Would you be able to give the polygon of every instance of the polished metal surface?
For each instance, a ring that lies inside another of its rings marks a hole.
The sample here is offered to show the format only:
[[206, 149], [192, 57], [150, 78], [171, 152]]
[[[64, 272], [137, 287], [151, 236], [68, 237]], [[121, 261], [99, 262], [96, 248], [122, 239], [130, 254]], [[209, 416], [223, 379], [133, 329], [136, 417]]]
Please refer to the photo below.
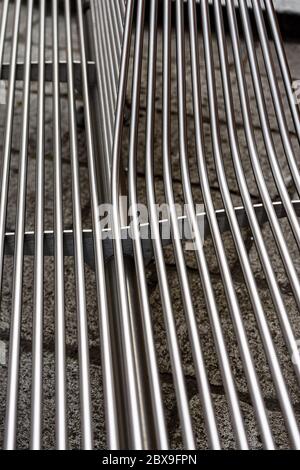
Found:
[[[201, 321], [199, 302], [206, 314], [214, 350], [215, 373], [224, 392], [232, 440], [236, 449], [252, 449], [252, 438], [245, 414], [243, 396], [247, 395], [262, 449], [277, 448], [274, 420], [266, 394], [271, 393], [290, 449], [300, 449], [299, 411], [294, 396], [300, 385], [299, 326], [292, 315], [271, 254], [265, 228], [269, 228], [286, 280], [285, 288], [298, 313], [300, 308], [300, 286], [298, 264], [300, 244], [300, 175], [299, 171], [300, 115], [272, 0], [252, 3], [250, 16], [248, 1], [118, 0], [63, 1], [3, 0], [0, 5], [0, 78], [6, 84], [3, 143], [1, 147], [0, 230], [0, 275], [1, 303], [7, 283], [6, 260], [13, 258], [9, 320], [7, 371], [0, 386], [6, 386], [5, 419], [3, 423], [3, 449], [18, 449], [21, 386], [24, 295], [28, 257], [33, 263], [32, 308], [28, 354], [30, 364], [28, 449], [42, 449], [48, 429], [43, 419], [48, 393], [53, 395], [54, 446], [58, 449], [70, 449], [73, 434], [79, 435], [79, 448], [140, 449], [170, 449], [176, 436], [180, 447], [191, 450], [204, 446], [213, 449], [223, 449], [225, 439]], [[45, 330], [50, 310], [53, 322], [54, 364], [53, 392], [45, 389]], [[246, 229], [250, 235], [278, 326], [275, 331], [244, 235]], [[28, 230], [29, 147], [34, 140], [34, 224]], [[69, 344], [70, 288], [74, 299], [76, 372], [70, 372]], [[7, 225], [11, 209], [10, 191], [12, 159], [15, 152], [18, 157], [14, 226]], [[157, 354], [163, 342], [170, 367], [168, 386], [172, 387], [174, 421], [169, 418], [170, 403], [166, 398], [166, 372], [163, 359]], [[160, 202], [156, 170], [159, 165], [168, 217], [161, 217], [156, 207]], [[266, 393], [253, 337], [260, 344], [265, 370], [273, 387]], [[195, 394], [201, 404], [201, 426], [190, 401], [191, 374], [195, 379]], [[100, 223], [100, 205], [112, 203], [111, 223], [105, 229]], [[71, 429], [73, 389], [78, 388], [78, 429]], [[240, 275], [237, 287], [225, 236], [230, 237]], [[178, 290], [174, 292], [166, 250], [172, 250]], [[51, 130], [51, 181], [46, 176], [48, 125]], [[45, 294], [49, 281], [45, 274], [48, 261], [53, 263], [53, 296]], [[91, 338], [91, 291], [98, 320], [97, 334]], [[88, 227], [83, 219], [82, 193], [88, 192]], [[284, 173], [275, 134], [279, 135], [289, 177]], [[47, 212], [50, 185], [54, 202], [50, 227]], [[186, 346], [181, 339], [185, 330], [192, 368], [186, 367]], [[95, 386], [93, 375], [96, 347], [100, 373]], [[67, 200], [64, 166], [66, 159], [70, 164], [67, 180], [71, 190]], [[228, 175], [228, 165], [232, 165], [235, 182], [234, 197]], [[284, 369], [278, 337], [288, 358], [288, 372]], [[148, 219], [141, 224], [139, 216], [142, 202], [148, 211]], [[17, 120], [17, 93], [21, 94], [21, 127]], [[149, 270], [157, 285], [153, 302]], [[191, 280], [191, 270], [197, 279], [198, 301]], [[36, 87], [37, 107], [31, 105], [32, 88]], [[258, 189], [255, 201], [249, 187], [251, 182]], [[246, 311], [238, 287], [249, 300]], [[215, 188], [220, 194], [221, 204], [216, 209]], [[178, 199], [187, 212], [178, 216]], [[268, 176], [274, 181], [275, 192], [271, 194]], [[99, 421], [104, 436], [97, 440]], [[162, 325], [163, 338], [157, 334], [157, 324]], [[66, 214], [71, 213], [71, 224], [65, 224]], [[194, 265], [189, 264], [191, 245]], [[18, 147], [14, 139], [18, 125]], [[101, 387], [101, 398], [93, 398]], [[296, 248], [291, 252], [289, 238]], [[210, 181], [213, 167], [214, 187]], [[213, 260], [217, 274], [210, 268]], [[79, 121], [79, 103], [83, 110]], [[72, 257], [72, 269], [66, 261]], [[83, 182], [83, 166], [87, 175]]]

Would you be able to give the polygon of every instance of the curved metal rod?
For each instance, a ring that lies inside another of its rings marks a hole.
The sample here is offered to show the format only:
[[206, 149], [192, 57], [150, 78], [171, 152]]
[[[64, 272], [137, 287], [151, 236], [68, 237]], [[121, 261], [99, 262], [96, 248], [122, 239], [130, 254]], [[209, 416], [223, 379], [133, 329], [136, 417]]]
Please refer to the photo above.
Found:
[[[295, 212], [288, 193], [281, 171], [278, 161], [273, 141], [267, 116], [266, 104], [264, 100], [261, 80], [258, 69], [258, 66], [253, 37], [250, 27], [250, 22], [247, 7], [244, 0], [240, 0], [240, 8], [249, 59], [252, 76], [256, 97], [263, 135], [269, 159], [275, 181], [282, 201], [285, 207], [290, 225], [299, 248], [300, 248], [300, 229], [299, 220]], [[288, 267], [290, 275], [290, 280], [299, 309], [300, 307], [300, 284], [298, 276], [290, 256], [284, 256], [285, 262]], [[284, 238], [283, 240], [286, 249], [288, 252]]]
[[156, 437], [158, 449], [168, 449], [168, 437], [166, 428], [160, 382], [156, 356], [149, 300], [142, 245], [139, 227], [137, 191], [136, 172], [139, 109], [140, 103], [140, 88], [142, 64], [145, 5], [145, 0], [140, 0], [138, 6], [136, 28], [135, 51], [132, 90], [132, 96], [130, 137], [128, 171], [128, 180], [129, 202], [132, 214], [133, 246], [134, 255], [140, 299], [143, 325], [143, 332], [145, 341], [147, 356], [147, 362], [149, 373], [149, 379], [151, 390], [151, 399], [156, 432]]
[[[198, 165], [200, 181], [202, 185], [202, 192], [214, 243], [228, 303], [229, 308], [235, 329], [241, 357], [243, 362], [245, 373], [262, 436], [264, 444], [267, 449], [274, 449], [274, 443], [261, 390], [256, 373], [252, 355], [249, 346], [241, 313], [226, 256], [222, 239], [216, 218], [210, 190], [204, 153], [203, 134], [203, 126], [201, 114], [201, 96], [199, 70], [198, 40], [196, 24], [196, 13], [194, 0], [189, 0], [190, 35], [192, 74], [194, 112], [196, 145]], [[201, 1], [201, 7], [202, 27], [204, 34], [205, 54], [208, 55], [209, 46], [206, 32], [208, 25], [208, 10], [206, 1]]]
[[[254, 277], [239, 225], [237, 221], [228, 186], [226, 176], [223, 160], [221, 141], [219, 131], [219, 120], [217, 111], [218, 107], [213, 55], [212, 46], [212, 40], [208, 7], [208, 1], [204, 0], [207, 4], [207, 26], [203, 31], [204, 41], [206, 46], [205, 53], [206, 70], [211, 127], [215, 165], [222, 197], [231, 227], [231, 231], [241, 265], [256, 319], [271, 372], [282, 410], [291, 439], [295, 447], [299, 446], [300, 440], [299, 430], [286, 385], [281, 369], [277, 354], [258, 291], [258, 287]], [[219, 6], [215, 4], [215, 9], [217, 15], [220, 11]]]
[[259, 191], [261, 197], [267, 214], [270, 225], [284, 265], [288, 276], [292, 286], [294, 295], [299, 309], [300, 307], [300, 299], [299, 295], [300, 291], [299, 279], [286, 243], [285, 238], [279, 223], [275, 208], [270, 196], [261, 167], [255, 139], [253, 124], [251, 118], [251, 111], [249, 99], [247, 92], [247, 88], [242, 60], [237, 22], [234, 5], [232, 0], [227, 0], [227, 13], [232, 43], [235, 65], [243, 118], [250, 159]]
[[159, 223], [157, 217], [156, 203], [154, 186], [153, 163], [154, 112], [155, 100], [155, 86], [156, 64], [157, 42], [157, 12], [158, 4], [157, 0], [152, 0], [151, 2], [149, 39], [147, 107], [146, 140], [146, 188], [150, 221], [152, 240], [163, 309], [165, 319], [167, 336], [172, 367], [179, 414], [183, 438], [184, 447], [188, 449], [195, 449], [195, 443], [184, 376], [174, 317], [170, 292], [159, 229]]
[[[230, 83], [228, 60], [225, 53], [226, 49], [226, 42], [224, 38], [224, 28], [222, 28], [222, 21], [218, 14], [217, 20], [217, 24], [219, 47], [219, 52], [221, 63], [222, 78], [224, 90], [226, 112], [229, 134], [231, 145], [233, 161], [241, 193], [258, 252], [261, 260], [261, 264], [267, 280], [275, 308], [280, 321], [285, 340], [291, 356], [295, 355], [294, 353], [297, 349], [297, 342], [280, 291], [276, 277], [259, 226], [248, 190], [241, 161], [240, 151], [238, 147], [238, 138], [233, 120], [234, 114], [233, 100]], [[298, 381], [300, 384], [300, 358], [296, 357], [294, 362], [294, 366]], [[220, 9], [220, 17], [223, 12]]]
[[[209, 387], [195, 313], [189, 282], [178, 223], [172, 184], [170, 144], [170, 112], [171, 54], [171, 5], [170, 0], [164, 0], [164, 32], [163, 55], [163, 160], [163, 166], [166, 200], [169, 208], [173, 245], [181, 289], [183, 303], [191, 344], [197, 382], [203, 404], [203, 411], [207, 430], [209, 447], [220, 450], [221, 446], [214, 409]], [[177, 0], [176, 5], [177, 80], [179, 113], [179, 126], [185, 131], [180, 133], [180, 159], [186, 176], [188, 171], [187, 166], [188, 158], [187, 151], [186, 128], [185, 75], [185, 59], [184, 52], [185, 48], [183, 18], [183, 5], [181, 0]], [[198, 242], [200, 264], [204, 263], [201, 272], [201, 277], [204, 282], [204, 290], [210, 299], [208, 306], [212, 311], [212, 316], [218, 314], [209, 276], [207, 264], [204, 258], [202, 244]], [[247, 439], [240, 414], [239, 430], [243, 449], [247, 447]], [[193, 201], [188, 200], [191, 205], [190, 212], [194, 206]]]
[[289, 132], [279, 88], [278, 81], [275, 74], [275, 69], [272, 57], [271, 50], [268, 39], [260, 2], [253, 2], [253, 7], [256, 23], [261, 45], [269, 82], [271, 92], [281, 135], [285, 151], [295, 186], [299, 196], [300, 194], [300, 180], [299, 163], [297, 163], [296, 157], [292, 145]]
[[253, 82], [261, 125], [263, 135], [267, 152], [275, 181], [282, 201], [285, 206], [290, 224], [295, 238], [299, 248], [300, 248], [300, 228], [299, 221], [293, 209], [289, 195], [282, 174], [277, 157], [268, 119], [266, 104], [264, 98], [262, 85], [255, 48], [253, 36], [251, 29], [249, 14], [245, 0], [240, 0], [240, 7], [241, 17], [243, 25], [244, 35], [246, 42], [248, 53], [249, 61]]
[[[242, 158], [239, 146], [239, 142], [235, 122], [235, 117], [228, 60], [227, 48], [222, 11], [216, 2], [215, 9], [215, 19], [216, 27], [222, 78], [224, 93], [225, 106], [230, 144], [233, 162], [239, 187], [254, 239], [270, 291], [272, 298], [291, 357], [294, 356], [297, 349], [297, 342], [290, 322], [288, 313], [284, 304], [274, 270], [271, 263], [262, 234], [260, 227], [261, 223], [259, 222], [255, 208], [252, 203], [242, 165]], [[294, 366], [298, 381], [300, 382], [300, 368], [299, 361], [295, 357], [295, 362]], [[235, 209], [236, 217], [238, 214]]]
[[300, 117], [299, 106], [295, 101], [294, 91], [292, 87], [292, 79], [286, 55], [283, 44], [283, 41], [281, 36], [276, 14], [273, 3], [273, 0], [265, 0], [265, 6], [269, 21], [272, 32], [274, 42], [283, 78], [288, 99], [297, 136], [300, 145]]
[[98, 221], [98, 211], [99, 197], [97, 188], [96, 167], [95, 163], [96, 159], [94, 148], [94, 138], [92, 130], [90, 101], [85, 38], [84, 29], [82, 0], [77, 0], [78, 31], [80, 47], [82, 71], [83, 95], [85, 114], [85, 125], [90, 186], [94, 246], [96, 278], [100, 328], [101, 349], [102, 357], [101, 364], [102, 368], [105, 409], [107, 436], [107, 448], [114, 450], [119, 450], [119, 435], [114, 376], [114, 365], [112, 355], [111, 336], [108, 303], [106, 285], [103, 246], [103, 239], [101, 231], [101, 227]]
[[128, 421], [130, 445], [133, 449], [143, 449], [142, 422], [139, 405], [137, 374], [135, 366], [128, 295], [127, 290], [124, 259], [123, 257], [120, 225], [119, 182], [120, 164], [121, 144], [123, 124], [123, 108], [124, 106], [130, 49], [131, 33], [133, 18], [134, 4], [134, 0], [128, 0], [125, 23], [123, 42], [123, 49], [120, 70], [119, 87], [115, 123], [115, 129], [112, 159], [112, 188], [111, 192], [112, 210], [112, 222], [113, 240], [115, 259], [115, 269], [117, 281], [117, 292], [119, 304], [121, 337], [124, 354], [124, 374], [127, 391], [125, 399], [128, 415]]
[[[196, 248], [195, 252], [209, 316], [218, 357], [221, 372], [232, 417], [233, 426], [236, 433], [236, 437], [239, 448], [246, 449], [248, 446], [243, 420], [237, 396], [236, 389], [225, 343], [213, 289], [211, 283], [209, 271], [203, 248], [203, 241], [201, 236], [197, 219], [197, 215], [195, 211], [191, 186], [189, 175], [188, 162], [186, 147], [186, 141], [182, 142], [184, 148], [184, 158], [181, 158], [181, 169], [185, 201], [189, 208], [189, 220], [194, 236], [194, 244]], [[168, 99], [169, 81], [167, 77], [164, 83], [166, 88], [164, 106], [166, 123], [164, 127], [167, 134], [169, 122], [168, 121], [169, 103]], [[179, 57], [178, 64], [179, 69], [178, 80], [178, 86], [183, 86], [185, 73], [182, 69], [184, 65], [183, 57]], [[163, 153], [166, 167], [166, 175], [171, 171], [169, 159], [170, 157], [169, 147], [167, 145]], [[177, 28], [181, 30], [181, 38], [183, 38], [182, 28], [182, 5], [178, 5], [181, 20]], [[185, 99], [185, 92], [180, 92], [181, 101]], [[186, 120], [185, 113], [180, 113], [180, 119]], [[169, 178], [169, 185], [165, 184], [166, 188], [172, 185], [171, 174]], [[184, 45], [180, 48], [182, 53], [177, 55], [183, 55]], [[184, 101], [180, 106], [185, 109]], [[168, 144], [167, 135], [164, 143]], [[182, 125], [186, 126], [185, 121]], [[164, 62], [167, 62], [167, 56]], [[167, 63], [165, 68], [167, 72]], [[204, 229], [204, 237], [206, 232]]]

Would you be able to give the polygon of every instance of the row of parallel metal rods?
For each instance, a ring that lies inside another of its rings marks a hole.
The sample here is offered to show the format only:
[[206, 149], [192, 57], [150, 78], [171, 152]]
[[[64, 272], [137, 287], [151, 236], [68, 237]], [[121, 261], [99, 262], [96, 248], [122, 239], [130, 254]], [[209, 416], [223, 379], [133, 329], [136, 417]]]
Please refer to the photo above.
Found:
[[[105, 159], [112, 156], [111, 197], [113, 203], [113, 232], [118, 295], [120, 300], [122, 344], [126, 356], [124, 375], [128, 394], [125, 395], [131, 448], [144, 448], [142, 423], [131, 337], [128, 293], [120, 233], [121, 220], [119, 204], [122, 128], [135, 2], [92, 2], [100, 61], [97, 66], [102, 81], [103, 129]], [[300, 432], [231, 199], [222, 159], [208, 0], [200, 2], [213, 152], [222, 198], [292, 447], [300, 449]], [[197, 160], [202, 192], [230, 312], [264, 448], [273, 449], [275, 444], [213, 205], [203, 143], [196, 0], [187, 0]], [[189, 208], [188, 221], [193, 230], [199, 274], [202, 285], [238, 448], [248, 449], [248, 441], [194, 207], [188, 164], [184, 12], [182, 0], [175, 0], [179, 151], [185, 201]], [[146, 115], [146, 188], [155, 259], [184, 446], [193, 450], [196, 447], [165, 261], [157, 219], [152, 153], [155, 133], [156, 60], [157, 62], [158, 0], [151, 0], [148, 45], [147, 115]], [[33, 0], [28, 0], [4, 448], [16, 448], [31, 70]], [[166, 198], [171, 210], [172, 238], [199, 392], [202, 401], [209, 446], [218, 450], [221, 444], [175, 212], [170, 153], [171, 41], [172, 0], [163, 0], [163, 167]], [[37, 148], [36, 148], [35, 280], [32, 343], [31, 448], [42, 448], [43, 408], [45, 18], [46, 0], [40, 0]], [[55, 191], [54, 238], [55, 240], [56, 448], [68, 449], [63, 231], [64, 230], [61, 154], [58, 0], [52, 0], [54, 192]], [[74, 235], [82, 448], [91, 449], [94, 446], [75, 102], [70, 0], [64, 1]], [[98, 194], [82, 0], [76, 1], [93, 231], [108, 448], [119, 449], [118, 416], [117, 416], [111, 338], [101, 230], [98, 223]], [[236, 128], [222, 8], [214, 1], [214, 15], [231, 152], [240, 192], [287, 347], [292, 355], [298, 346], [255, 213], [243, 170]], [[300, 282], [271, 201], [259, 161], [242, 61], [234, 0], [227, 0], [226, 9], [248, 148], [258, 188], [298, 306], [300, 306]], [[169, 447], [147, 287], [146, 274], [136, 212], [134, 215], [134, 261], [138, 280], [145, 347], [157, 446], [163, 450]], [[299, 224], [284, 183], [273, 144], [246, 2], [239, 0], [240, 13], [262, 129], [270, 163], [297, 244], [300, 246]], [[15, 1], [0, 197], [0, 282], [2, 284], [21, 0]], [[127, 188], [131, 205], [137, 206], [136, 163], [146, 0], [137, 1]], [[252, 3], [275, 110], [295, 186], [300, 193], [300, 178], [295, 154], [290, 141], [260, 2]], [[287, 61], [285, 57], [271, 0], [264, 1], [296, 130], [300, 143], [300, 115], [294, 100]], [[2, 68], [9, 0], [3, 2], [0, 25], [0, 73]], [[300, 384], [300, 363], [296, 356], [294, 370]]]
[[[200, 4], [213, 150], [219, 184], [232, 233], [272, 376], [292, 446], [299, 449], [300, 443], [299, 428], [263, 307], [231, 199], [224, 168], [219, 133], [217, 93], [215, 82], [208, 0], [202, 0]], [[196, 1], [188, 0], [188, 8], [196, 149], [202, 192], [228, 303], [250, 392], [265, 449], [273, 449], [275, 445], [263, 397], [224, 248], [213, 204], [204, 153], [197, 23]], [[157, 0], [151, 0], [150, 7], [148, 66], [146, 144], [146, 185], [154, 252], [163, 308], [183, 439], [186, 448], [194, 448], [195, 444], [174, 320], [174, 316], [155, 207], [156, 201], [154, 187], [153, 162], [155, 83], [157, 52]], [[241, 162], [241, 157], [235, 123], [222, 9], [219, 2], [214, 1], [214, 12], [226, 111], [233, 160], [243, 201], [285, 340], [291, 354], [297, 350], [297, 342], [276, 279], [261, 231], [253, 209]], [[226, 7], [233, 50], [240, 98], [250, 156], [259, 190], [298, 305], [299, 280], [271, 201], [263, 175], [257, 150], [244, 74], [236, 12], [233, 0], [227, 0]], [[173, 242], [185, 313], [204, 412], [210, 446], [217, 449], [221, 445], [205, 369], [181, 244], [178, 240], [178, 229], [175, 211], [170, 212]], [[121, 243], [118, 195], [123, 110], [130, 51], [130, 34], [133, 20], [134, 2], [129, 1], [127, 6], [114, 141], [112, 184], [113, 192], [116, 272], [124, 319], [124, 336], [128, 326], [125, 321], [128, 315]], [[213, 332], [237, 441], [239, 448], [249, 447], [219, 320], [217, 307], [201, 242], [197, 230], [194, 230], [199, 271]], [[299, 223], [286, 190], [271, 136], [248, 11], [245, 1], [240, 0], [239, 7], [262, 128], [271, 167], [295, 237], [298, 242]], [[186, 122], [186, 108], [183, 1], [176, 0], [176, 33], [178, 109], [181, 173], [185, 198], [190, 208], [189, 221], [193, 229], [197, 226], [192, 196], [188, 165]], [[163, 145], [164, 177], [167, 202], [174, 207], [170, 161], [170, 90], [171, 0], [164, 0], [163, 94]], [[135, 51], [133, 67], [132, 104], [129, 161], [129, 192], [132, 202], [137, 204], [136, 169], [136, 152], [142, 53], [143, 1], [137, 11]], [[261, 9], [259, 2], [254, 2], [254, 12], [280, 128], [287, 156], [297, 188], [299, 175], [284, 116]], [[299, 118], [292, 101], [288, 70], [274, 17], [272, 1], [266, 3], [281, 66], [296, 126]], [[135, 403], [137, 385], [135, 375], [128, 369], [129, 409], [134, 447], [143, 444]], [[140, 249], [140, 241], [138, 235], [134, 241], [136, 267], [141, 284], [143, 315], [146, 322], [149, 314], [146, 288], [143, 281], [145, 277]], [[152, 397], [156, 396], [156, 403], [160, 403], [156, 387], [156, 366], [152, 359]], [[162, 421], [161, 406], [154, 408], [157, 423]], [[293, 367], [299, 382], [299, 362], [297, 357]], [[151, 333], [147, 340], [149, 353], [153, 347]], [[158, 440], [162, 442], [163, 433], [158, 433]], [[126, 350], [130, 357], [130, 342]]]
[[[66, 350], [63, 233], [64, 229], [62, 172], [61, 163], [61, 139], [58, 6], [58, 0], [52, 0], [51, 9], [52, 14], [53, 98], [54, 200], [55, 318], [56, 448], [61, 449], [68, 448], [67, 395], [66, 386]], [[32, 344], [31, 434], [30, 445], [32, 449], [39, 449], [42, 445], [43, 413], [43, 312], [44, 298], [43, 294], [44, 278], [44, 203], [45, 191], [44, 182], [45, 104], [45, 32], [46, 0], [40, 0], [38, 96], [36, 164], [35, 260], [34, 265], [34, 298]], [[25, 219], [30, 97], [30, 83], [33, 17], [33, 0], [27, 0], [26, 42], [24, 64], [22, 126], [20, 149], [13, 282], [8, 371], [7, 400], [4, 445], [5, 450], [16, 448], [20, 349]], [[66, 42], [66, 57], [69, 110], [70, 154], [71, 163], [76, 290], [80, 386], [80, 398], [82, 447], [89, 450], [94, 446], [91, 401], [88, 335], [81, 213], [76, 114], [74, 88], [73, 55], [70, 0], [64, 2]], [[102, 352], [103, 356], [103, 371], [107, 413], [108, 446], [112, 448], [119, 446], [115, 440], [117, 435], [114, 390], [111, 374], [108, 313], [101, 234], [97, 219], [98, 198], [96, 179], [94, 142], [92, 130], [87, 63], [84, 17], [82, 1], [78, 0], [76, 7], [81, 58], [82, 90], [85, 113], [85, 124], [95, 247], [95, 257]], [[10, 67], [1, 185], [0, 220], [0, 268], [2, 284], [6, 219], [13, 124], [19, 26], [21, 11], [21, 0], [16, 0], [14, 6], [13, 34], [11, 44]], [[1, 11], [0, 48], [0, 69], [2, 69], [4, 45], [10, 1], [5, 0]]]

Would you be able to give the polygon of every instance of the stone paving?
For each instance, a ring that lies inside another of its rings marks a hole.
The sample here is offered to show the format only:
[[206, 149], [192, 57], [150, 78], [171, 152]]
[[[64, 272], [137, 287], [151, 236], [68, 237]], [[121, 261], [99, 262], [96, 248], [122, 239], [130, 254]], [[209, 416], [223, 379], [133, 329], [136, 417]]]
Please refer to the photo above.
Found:
[[[252, 353], [258, 367], [257, 371], [277, 446], [281, 448], [289, 447], [282, 416], [264, 353], [238, 259], [231, 236], [226, 233], [223, 238]], [[186, 252], [187, 265], [203, 350], [223, 445], [226, 448], [235, 448], [235, 443], [229, 413], [194, 255]], [[224, 293], [224, 289], [211, 239], [205, 241], [205, 249], [210, 269], [222, 324], [251, 447], [255, 449], [261, 448], [262, 444], [242, 366]], [[33, 301], [33, 258], [25, 258], [21, 345], [20, 391], [18, 423], [18, 448], [28, 448], [30, 427], [31, 341]], [[69, 435], [71, 448], [80, 448], [80, 420], [78, 378], [78, 363], [74, 263], [72, 259], [65, 258], [66, 306]], [[158, 358], [171, 446], [179, 449], [182, 444], [159, 289], [155, 273], [155, 263], [148, 265], [150, 297]], [[44, 361], [44, 406], [43, 447], [55, 448], [54, 329], [54, 266], [52, 258], [45, 258]], [[207, 446], [201, 403], [199, 398], [172, 247], [166, 247], [165, 256], [191, 411], [195, 426], [197, 444], [201, 449]], [[95, 446], [102, 449], [105, 445], [104, 414], [101, 375], [99, 331], [94, 272], [86, 265], [86, 286], [87, 292], [93, 408], [95, 421]], [[299, 389], [293, 374], [291, 359], [284, 344], [278, 321], [250, 231], [245, 229], [243, 235], [265, 310], [298, 418], [300, 419]], [[13, 276], [13, 259], [5, 258], [0, 317], [0, 443], [3, 437], [9, 330]], [[22, 82], [17, 82], [16, 107], [12, 144], [11, 167], [7, 229], [14, 231], [19, 161], [20, 131], [22, 123]], [[53, 169], [51, 85], [46, 86], [45, 212], [45, 229], [53, 229]], [[65, 229], [72, 228], [72, 214], [71, 173], [69, 147], [67, 89], [61, 86], [64, 208]], [[37, 88], [32, 83], [28, 171], [26, 230], [34, 229]], [[281, 261], [276, 248], [270, 228], [266, 225], [263, 232], [276, 274], [283, 298], [297, 337], [300, 337], [299, 314]], [[161, 152], [162, 143], [161, 126], [162, 59], [161, 42], [159, 40], [157, 71], [156, 124], [154, 153], [157, 201], [165, 202]], [[216, 80], [218, 87], [222, 146], [229, 188], [235, 205], [242, 204], [230, 156], [216, 45], [214, 40], [213, 44], [216, 63]], [[172, 96], [172, 125], [171, 148], [175, 199], [183, 203], [178, 147], [175, 37], [173, 41]], [[216, 210], [223, 207], [216, 174], [210, 140], [209, 114], [203, 62], [201, 58], [206, 159], [212, 194]], [[147, 51], [145, 46], [141, 101], [138, 155], [138, 188], [140, 201], [145, 201], [144, 151], [147, 72], [146, 67]], [[90, 201], [84, 128], [78, 126], [79, 153], [83, 226], [88, 229], [91, 225]], [[247, 79], [259, 152], [265, 177], [272, 198], [276, 200], [278, 196], [269, 165], [260, 127], [248, 64], [245, 62]], [[188, 62], [187, 97], [189, 157], [192, 183], [195, 202], [202, 203], [194, 146], [193, 112], [191, 98], [190, 67]], [[235, 95], [236, 118], [244, 168], [253, 202], [260, 201], [248, 155], [237, 95]], [[278, 131], [276, 119], [270, 95], [266, 94], [270, 121], [278, 157], [291, 197], [297, 196], [289, 175], [289, 170]], [[300, 79], [300, 44], [288, 43], [287, 52], [293, 77]], [[287, 222], [281, 221], [284, 232], [298, 272], [300, 274], [299, 254]], [[19, 59], [23, 59], [26, 32], [24, 8], [20, 30]], [[35, 10], [33, 37], [33, 58], [37, 57], [38, 35], [38, 14]], [[0, 149], [2, 154], [5, 112], [0, 112]], [[288, 123], [293, 144], [299, 158], [299, 148], [290, 117]], [[62, 16], [60, 22], [61, 56], [63, 59], [64, 25]], [[51, 59], [51, 34], [47, 34], [47, 60]], [[124, 130], [124, 161], [128, 142], [128, 129]], [[9, 40], [5, 50], [5, 60], [9, 59]], [[267, 88], [266, 74], [262, 68], [263, 81]], [[236, 93], [235, 76], [232, 72], [233, 89]], [[74, 29], [74, 43], [76, 55], [78, 51]], [[258, 49], [260, 65], [264, 62]], [[130, 86], [126, 97], [130, 103]], [[47, 32], [52, 27], [48, 21]], [[187, 58], [189, 53], [187, 36]]]

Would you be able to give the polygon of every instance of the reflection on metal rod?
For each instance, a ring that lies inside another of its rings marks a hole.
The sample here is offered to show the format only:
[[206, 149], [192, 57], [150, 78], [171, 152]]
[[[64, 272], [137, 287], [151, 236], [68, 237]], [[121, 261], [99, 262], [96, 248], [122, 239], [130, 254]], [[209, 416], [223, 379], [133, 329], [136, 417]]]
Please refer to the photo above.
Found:
[[154, 185], [153, 164], [154, 115], [155, 107], [155, 79], [156, 65], [157, 43], [157, 11], [158, 5], [157, 0], [151, 0], [149, 40], [148, 75], [147, 104], [146, 145], [146, 185], [150, 224], [153, 237], [153, 246], [157, 269], [157, 273], [160, 289], [168, 341], [178, 408], [180, 419], [184, 445], [188, 449], [195, 449], [195, 442], [190, 414], [185, 382], [177, 336], [169, 285], [160, 237], [157, 215]]
[[[18, 397], [20, 345], [21, 315], [22, 311], [23, 264], [23, 259], [25, 220], [26, 184], [27, 176], [27, 153], [29, 126], [29, 106], [30, 84], [31, 41], [32, 29], [33, 0], [29, 0], [27, 15], [27, 30], [25, 56], [24, 83], [23, 102], [22, 123], [19, 165], [18, 197], [17, 206], [15, 246], [14, 271], [13, 278], [12, 301], [11, 332], [10, 342], [8, 372], [6, 424], [4, 448], [10, 450], [14, 449], [16, 444], [17, 409]], [[19, 21], [20, 7], [20, 3], [17, 1], [15, 13], [17, 22]], [[16, 64], [16, 55], [12, 59], [12, 63]]]
[[64, 267], [63, 244], [63, 231], [64, 227], [63, 218], [63, 198], [61, 156], [61, 121], [59, 71], [58, 67], [59, 59], [58, 6], [57, 0], [52, 0], [52, 28], [53, 50], [53, 136], [54, 158], [54, 204], [55, 260], [55, 346], [56, 368], [56, 445], [58, 450], [68, 449], [67, 413], [66, 380], [66, 357], [65, 334], [65, 310]]
[[70, 134], [70, 146], [72, 177], [73, 220], [74, 232], [74, 252], [76, 281], [75, 286], [76, 290], [79, 358], [80, 391], [81, 411], [82, 449], [89, 450], [93, 449], [93, 440], [92, 419], [90, 375], [89, 348], [87, 314], [85, 287], [84, 261], [82, 229], [81, 210], [81, 199], [79, 169], [78, 158], [78, 139], [76, 125], [76, 114], [74, 88], [74, 81], [73, 70], [71, 21], [70, 0], [65, 0], [66, 43], [67, 47], [68, 81], [69, 124]]
[[44, 193], [44, 168], [45, 124], [44, 120], [45, 110], [45, 69], [44, 65], [45, 59], [45, 0], [40, 1], [39, 56], [38, 100], [37, 135], [36, 168], [36, 201], [35, 224], [35, 254], [34, 277], [34, 301], [32, 334], [33, 338], [32, 355], [32, 385], [31, 408], [31, 441], [30, 445], [32, 450], [40, 450], [42, 443], [42, 414], [43, 380], [42, 376], [43, 360], [43, 331], [44, 297], [43, 293], [44, 285]]

